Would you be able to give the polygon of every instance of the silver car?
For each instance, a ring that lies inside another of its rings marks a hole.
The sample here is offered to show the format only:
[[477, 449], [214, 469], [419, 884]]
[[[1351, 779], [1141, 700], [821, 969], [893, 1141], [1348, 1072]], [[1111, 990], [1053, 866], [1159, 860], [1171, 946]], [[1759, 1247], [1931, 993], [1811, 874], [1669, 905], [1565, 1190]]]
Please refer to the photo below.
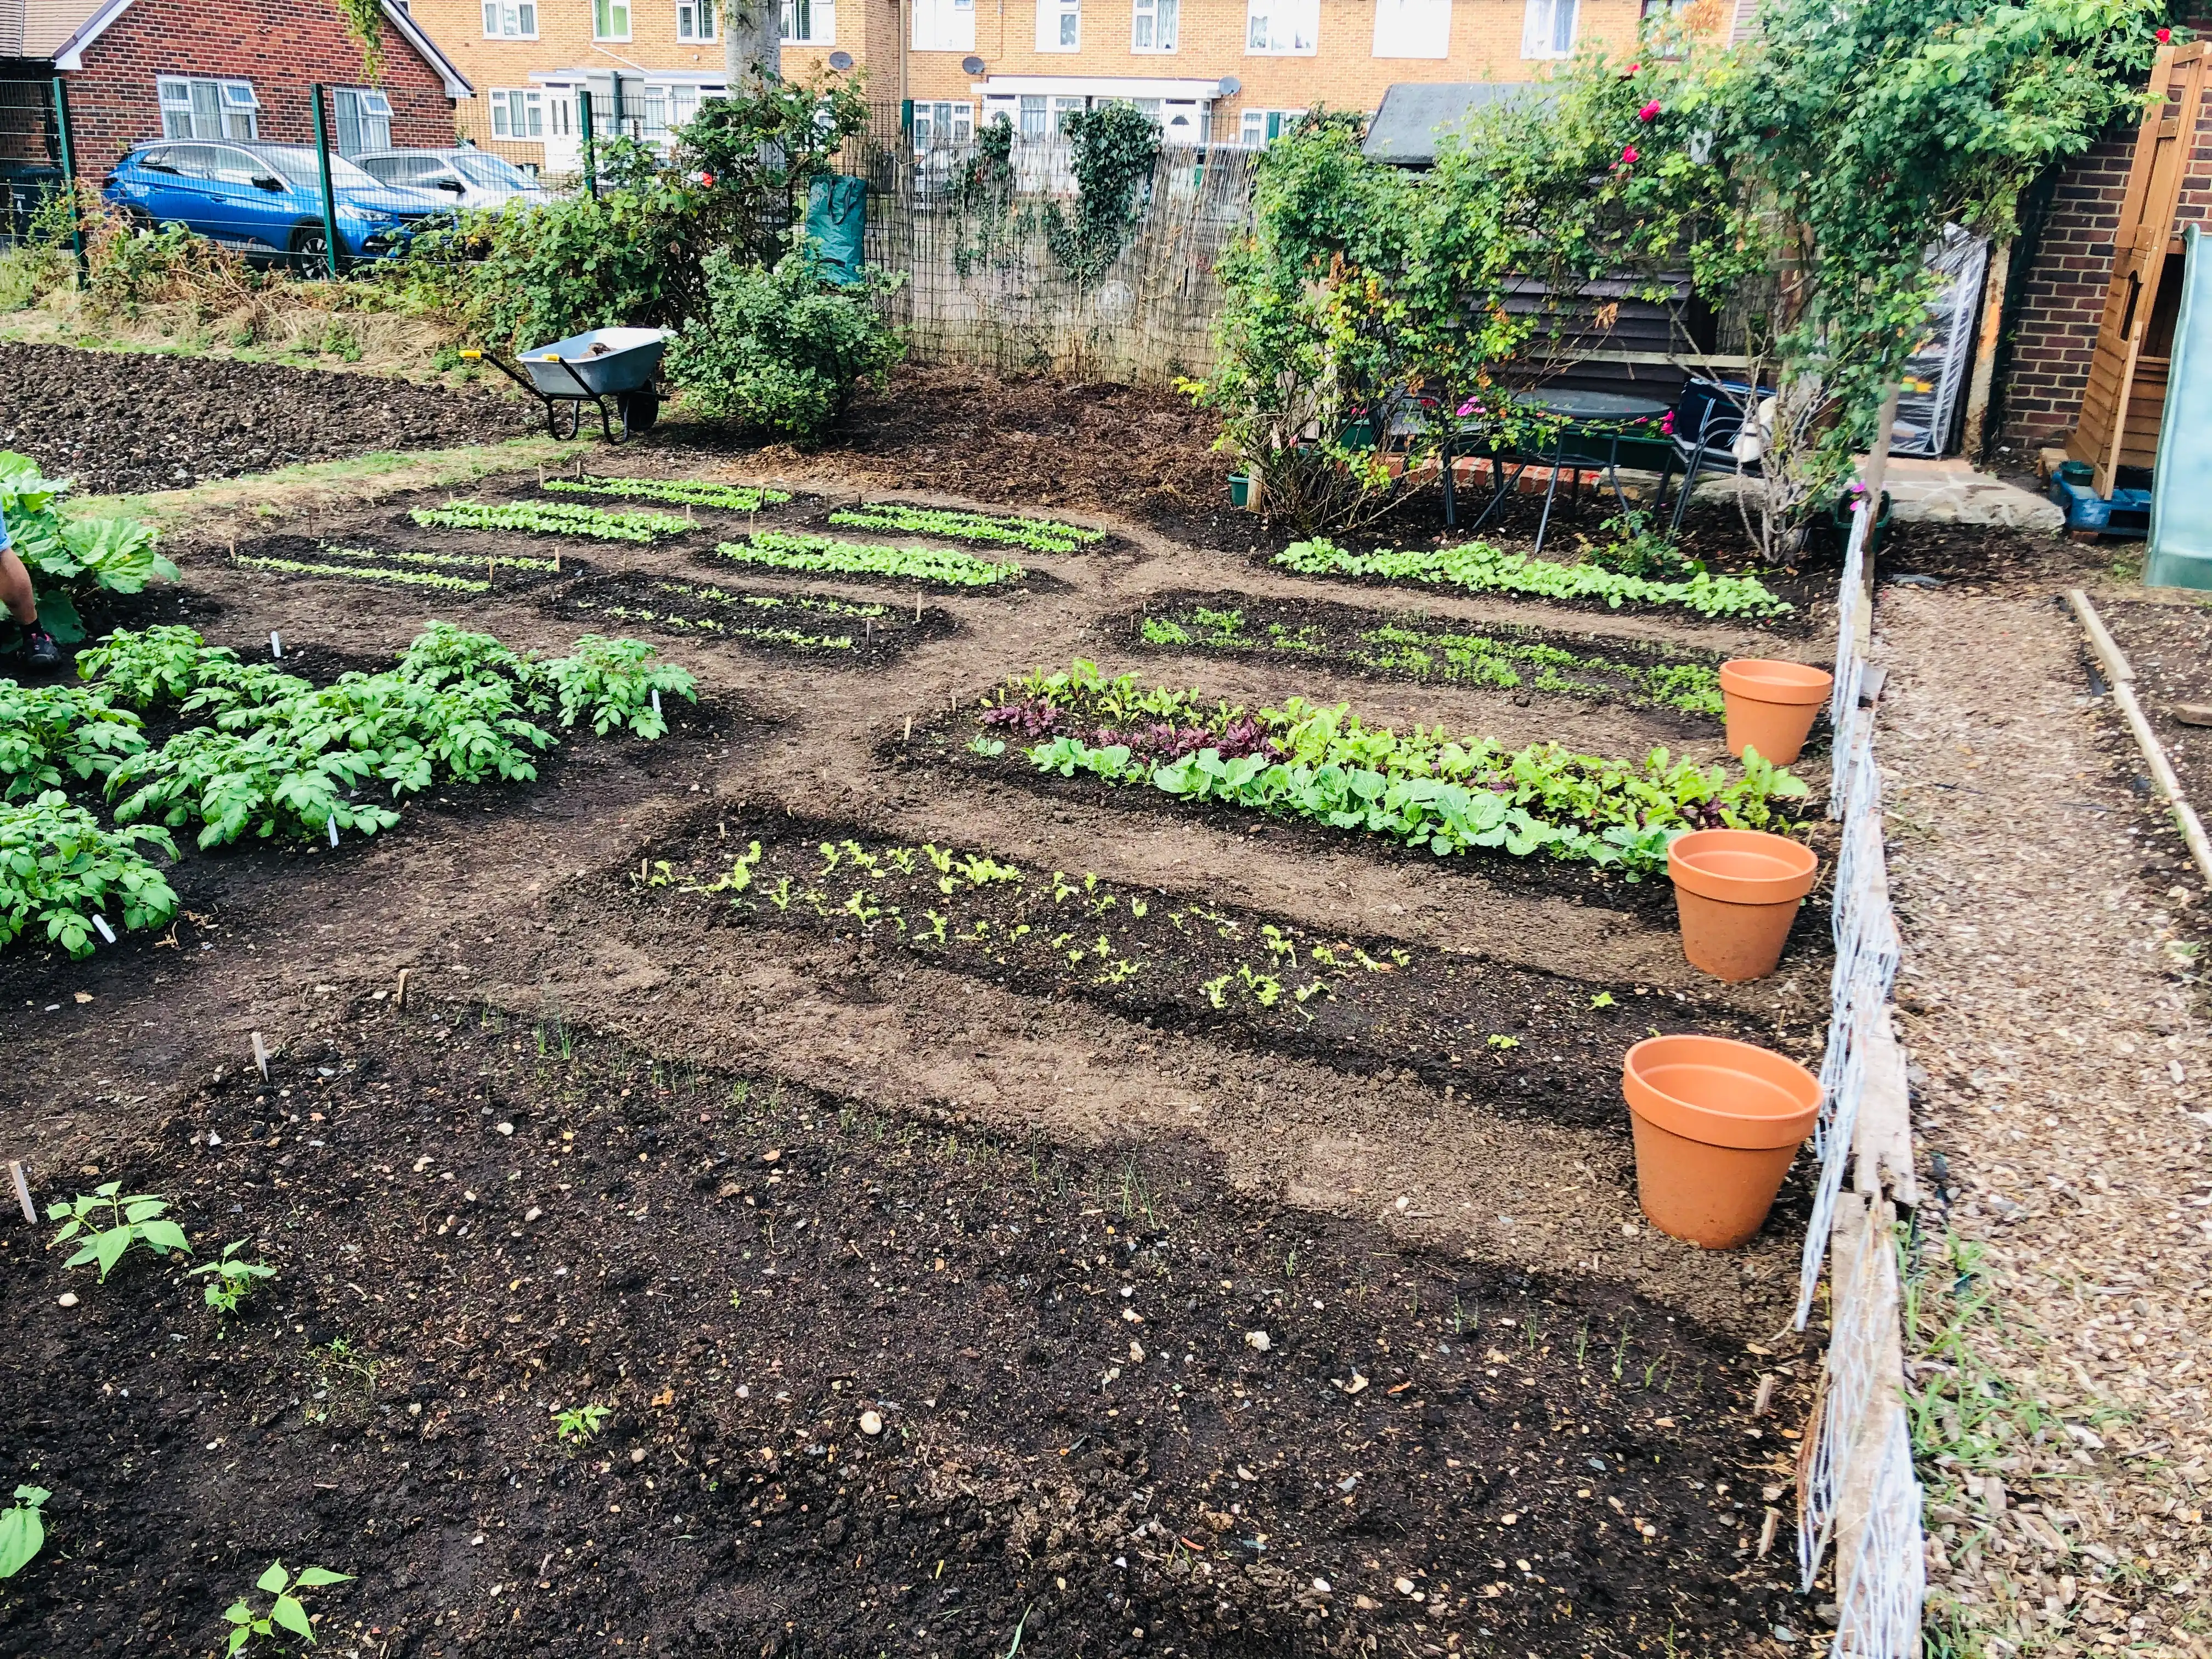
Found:
[[431, 194], [464, 209], [499, 209], [514, 201], [537, 205], [552, 196], [531, 176], [498, 155], [471, 146], [435, 149], [398, 149], [362, 153], [349, 159], [381, 183]]

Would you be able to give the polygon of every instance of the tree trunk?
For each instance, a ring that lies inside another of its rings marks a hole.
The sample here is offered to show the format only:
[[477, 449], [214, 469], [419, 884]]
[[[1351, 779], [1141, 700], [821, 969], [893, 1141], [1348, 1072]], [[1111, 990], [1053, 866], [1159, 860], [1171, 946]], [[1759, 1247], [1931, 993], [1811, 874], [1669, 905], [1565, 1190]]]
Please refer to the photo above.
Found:
[[743, 88], [780, 79], [781, 26], [781, 0], [722, 0], [721, 9], [725, 45], [725, 65], [729, 89], [734, 94]]

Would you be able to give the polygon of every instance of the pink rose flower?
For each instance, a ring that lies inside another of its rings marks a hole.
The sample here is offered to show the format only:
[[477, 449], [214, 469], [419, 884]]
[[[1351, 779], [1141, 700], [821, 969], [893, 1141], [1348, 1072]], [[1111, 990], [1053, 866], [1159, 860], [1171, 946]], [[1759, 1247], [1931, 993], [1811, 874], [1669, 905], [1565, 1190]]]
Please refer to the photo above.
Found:
[[1633, 166], [1639, 159], [1639, 154], [1633, 145], [1626, 145], [1622, 150], [1619, 165], [1624, 167]]
[[1649, 102], [1638, 111], [1638, 120], [1647, 123], [1653, 121], [1662, 112], [1662, 105], [1656, 100]]

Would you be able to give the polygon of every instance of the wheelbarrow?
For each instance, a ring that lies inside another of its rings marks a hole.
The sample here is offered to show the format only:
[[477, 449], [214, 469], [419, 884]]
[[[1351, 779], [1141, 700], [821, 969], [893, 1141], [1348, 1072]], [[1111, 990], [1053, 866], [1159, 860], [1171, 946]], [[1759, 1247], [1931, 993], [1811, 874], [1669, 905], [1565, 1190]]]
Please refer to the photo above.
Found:
[[657, 419], [660, 400], [655, 375], [668, 338], [664, 330], [628, 327], [594, 330], [522, 353], [520, 368], [475, 349], [459, 353], [465, 360], [487, 362], [544, 402], [549, 432], [556, 439], [574, 439], [580, 430], [582, 408], [587, 400], [599, 410], [604, 437], [611, 443], [651, 429]]

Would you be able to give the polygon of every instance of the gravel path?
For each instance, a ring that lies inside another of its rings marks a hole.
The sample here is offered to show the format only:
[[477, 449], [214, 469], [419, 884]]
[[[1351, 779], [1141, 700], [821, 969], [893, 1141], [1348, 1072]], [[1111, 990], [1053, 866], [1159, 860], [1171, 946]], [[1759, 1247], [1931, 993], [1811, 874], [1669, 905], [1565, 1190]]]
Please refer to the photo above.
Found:
[[2202, 1522], [2212, 1435], [2205, 1408], [2212, 1370], [2211, 1034], [2174, 950], [2211, 905], [2172, 834], [2144, 808], [2137, 756], [2106, 701], [2089, 698], [2075, 627], [2045, 586], [1979, 591], [1884, 590], [1876, 653], [1892, 668], [1882, 729], [1893, 889], [1907, 942], [1899, 992], [1923, 1149], [1951, 1198], [1921, 1214], [1915, 1386], [1939, 1401], [1917, 1431], [1929, 1483], [1931, 1632], [1948, 1632], [1961, 1654], [2201, 1656], [2212, 1651], [2212, 1558]]

